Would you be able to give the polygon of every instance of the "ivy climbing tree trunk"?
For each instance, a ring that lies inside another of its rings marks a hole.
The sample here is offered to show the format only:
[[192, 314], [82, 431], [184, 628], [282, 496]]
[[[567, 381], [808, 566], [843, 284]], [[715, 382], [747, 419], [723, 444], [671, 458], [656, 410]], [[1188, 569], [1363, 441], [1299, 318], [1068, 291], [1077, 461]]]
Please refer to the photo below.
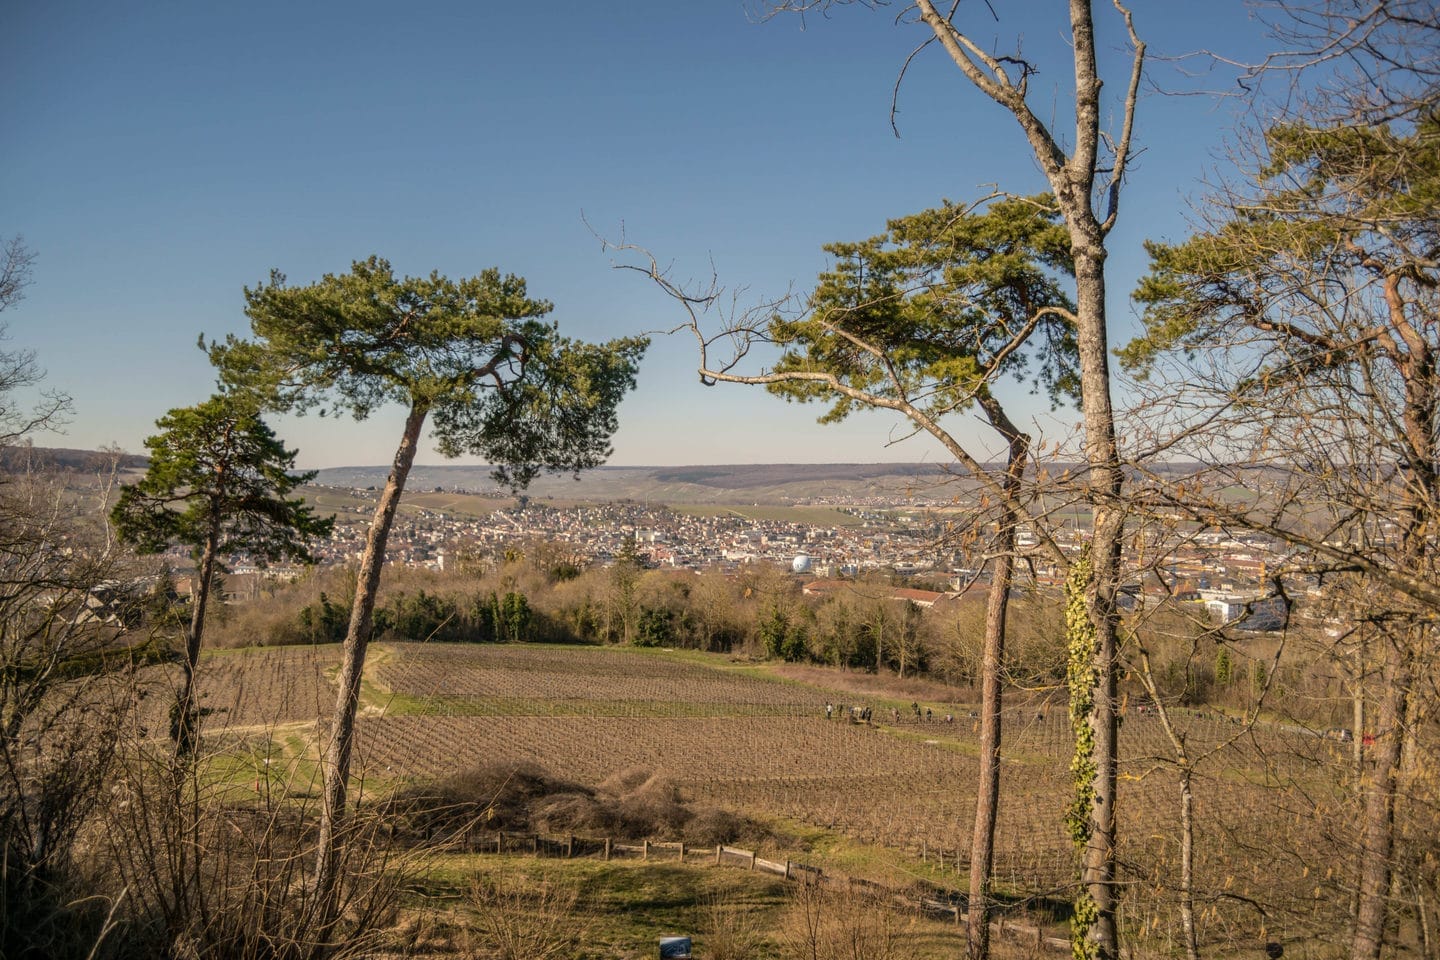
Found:
[[1087, 558], [1088, 578], [1084, 586], [1085, 607], [1094, 638], [1093, 688], [1089, 698], [1089, 725], [1094, 757], [1093, 794], [1088, 838], [1084, 854], [1082, 882], [1095, 911], [1088, 935], [1100, 960], [1117, 960], [1119, 947], [1116, 874], [1118, 758], [1117, 687], [1119, 668], [1119, 615], [1116, 599], [1121, 567], [1121, 540], [1124, 522], [1121, 500], [1123, 483], [1110, 394], [1108, 360], [1109, 350], [1104, 308], [1104, 245], [1099, 236], [1091, 236], [1076, 255], [1078, 337], [1081, 362], [1086, 461], [1089, 469], [1087, 496], [1092, 513], [1093, 534]]
[[1101, 648], [1089, 610], [1087, 588], [1093, 579], [1088, 552], [1073, 562], [1065, 585], [1067, 656], [1067, 684], [1069, 696], [1069, 716], [1075, 741], [1071, 765], [1073, 796], [1066, 817], [1066, 823], [1080, 859], [1080, 884], [1071, 921], [1074, 960], [1087, 960], [1097, 955], [1090, 935], [1099, 920], [1100, 905], [1095, 901], [1090, 882], [1090, 857], [1096, 824], [1094, 815], [1099, 775], [1097, 739], [1093, 722]]
[[1075, 333], [1079, 354], [1087, 501], [1092, 513], [1092, 534], [1082, 601], [1094, 636], [1093, 687], [1085, 699], [1089, 707], [1087, 743], [1091, 744], [1093, 765], [1082, 878], [1088, 926], [1082, 935], [1089, 945], [1075, 947], [1103, 960], [1118, 958], [1116, 843], [1118, 613], [1115, 601], [1118, 586], [1124, 516], [1119, 504], [1124, 482], [1115, 430], [1111, 393], [1105, 297], [1106, 240], [1118, 217], [1120, 192], [1127, 167], [1145, 52], [1127, 8], [1118, 0], [1113, 5], [1125, 24], [1132, 53], [1128, 83], [1118, 106], [1119, 133], [1109, 138], [1101, 131], [1102, 81], [1098, 67], [1092, 0], [1070, 0], [1068, 5], [1074, 82], [1074, 129], [1068, 154], [1050, 126], [1027, 102], [1032, 65], [1021, 56], [1000, 57], [986, 51], [994, 46], [976, 41], [952, 20], [960, 7], [951, 4], [943, 14], [931, 0], [915, 0], [919, 17], [968, 81], [980, 92], [1014, 116], [1052, 190], [1070, 237], [1076, 288]]

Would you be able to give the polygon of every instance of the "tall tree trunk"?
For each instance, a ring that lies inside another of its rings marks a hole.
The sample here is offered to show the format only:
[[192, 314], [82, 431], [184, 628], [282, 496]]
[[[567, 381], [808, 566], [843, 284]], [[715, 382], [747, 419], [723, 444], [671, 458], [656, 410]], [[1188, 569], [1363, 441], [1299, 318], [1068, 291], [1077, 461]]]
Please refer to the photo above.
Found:
[[[1404, 726], [1412, 684], [1410, 657], [1406, 648], [1410, 637], [1387, 637], [1384, 682], [1379, 700], [1374, 741], [1370, 749], [1373, 764], [1363, 782], [1364, 806], [1362, 815], [1358, 901], [1351, 955], [1352, 960], [1378, 960], [1383, 945], [1392, 877], [1398, 777], [1404, 740]], [[1363, 732], [1357, 732], [1357, 739], [1363, 738]]]
[[884, 627], [883, 612], [877, 612], [873, 614], [874, 618], [870, 625], [875, 647], [875, 672], [877, 676], [881, 675], [883, 668], [883, 641]]
[[196, 674], [202, 641], [204, 624], [216, 565], [220, 533], [220, 517], [218, 511], [214, 511], [197, 572], [191, 617], [186, 634], [186, 644], [182, 670], [182, 687], [174, 706], [175, 714], [171, 727], [171, 734], [176, 750], [176, 770], [194, 753], [198, 732], [198, 710], [195, 703]]
[[1367, 627], [1362, 625], [1357, 632], [1357, 641], [1352, 692], [1352, 727], [1353, 731], [1352, 752], [1352, 762], [1358, 784], [1363, 775], [1364, 757], [1363, 732], [1367, 726], [1364, 695], [1365, 687], [1364, 679], [1366, 668], [1366, 642], [1365, 631]]
[[[1086, 457], [1088, 471], [1087, 498], [1092, 509], [1091, 582], [1086, 589], [1087, 608], [1097, 639], [1095, 683], [1091, 721], [1097, 767], [1090, 836], [1082, 868], [1082, 881], [1099, 912], [1089, 934], [1099, 960], [1117, 960], [1119, 953], [1116, 880], [1116, 814], [1118, 749], [1117, 692], [1119, 615], [1116, 600], [1121, 564], [1121, 537], [1125, 521], [1120, 500], [1123, 484], [1111, 402], [1105, 306], [1104, 245], [1097, 226], [1089, 234], [1072, 228], [1076, 273], [1078, 331]], [[1094, 224], [1087, 202], [1084, 209]]]
[[1200, 960], [1194, 905], [1194, 805], [1192, 786], [1192, 771], [1187, 759], [1182, 755], [1179, 769], [1181, 849], [1179, 890], [1182, 931], [1187, 960]]
[[[1367, 752], [1371, 758], [1359, 781], [1363, 799], [1354, 936], [1351, 949], [1351, 960], [1378, 960], [1383, 947], [1391, 894], [1397, 813], [1417, 653], [1433, 638], [1422, 621], [1403, 631], [1380, 631], [1383, 653], [1373, 741]], [[1429, 342], [1409, 323], [1399, 291], [1399, 276], [1386, 277], [1385, 289], [1392, 325], [1410, 352], [1399, 365], [1404, 380], [1405, 398], [1402, 416], [1408, 450], [1406, 478], [1409, 502], [1402, 514], [1400, 562], [1406, 569], [1430, 573], [1432, 530], [1440, 484], [1434, 438], [1436, 433], [1437, 373]], [[1353, 731], [1357, 742], [1363, 745], [1365, 730]]]
[[323, 766], [323, 792], [318, 844], [315, 901], [318, 917], [317, 929], [322, 940], [337, 917], [338, 872], [341, 859], [349, 770], [353, 747], [355, 719], [366, 652], [373, 624], [373, 615], [388, 536], [416, 451], [429, 405], [416, 400], [411, 407], [387, 482], [379, 500], [369, 532], [358, 575], [350, 622], [343, 648], [343, 658], [337, 685], [337, 698]]
[[972, 960], [985, 960], [989, 955], [990, 890], [993, 868], [993, 854], [1000, 793], [1000, 760], [1002, 740], [1002, 691], [1001, 680], [1006, 633], [1006, 617], [1013, 570], [1020, 490], [1027, 460], [1029, 437], [1015, 429], [993, 401], [982, 402], [993, 425], [1009, 439], [1007, 467], [990, 589], [988, 593], [982, 663], [982, 684], [977, 805], [971, 845], [967, 924], [968, 957]]

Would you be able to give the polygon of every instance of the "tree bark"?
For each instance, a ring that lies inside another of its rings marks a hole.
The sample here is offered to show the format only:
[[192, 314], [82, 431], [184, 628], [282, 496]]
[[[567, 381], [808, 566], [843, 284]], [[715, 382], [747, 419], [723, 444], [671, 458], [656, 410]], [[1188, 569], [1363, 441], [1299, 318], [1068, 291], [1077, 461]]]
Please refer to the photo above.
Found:
[[1092, 510], [1093, 536], [1091, 546], [1092, 581], [1087, 590], [1087, 606], [1097, 637], [1096, 682], [1091, 720], [1097, 768], [1090, 837], [1082, 867], [1082, 880], [1099, 912], [1090, 935], [1100, 960], [1118, 960], [1119, 946], [1116, 910], [1116, 815], [1118, 756], [1117, 692], [1119, 615], [1116, 600], [1121, 562], [1121, 536], [1125, 519], [1120, 504], [1123, 483], [1111, 401], [1105, 308], [1104, 249], [1091, 215], [1093, 234], [1074, 229], [1078, 328], [1086, 459], [1089, 472], [1087, 496]]
[[414, 458], [429, 405], [417, 400], [412, 405], [384, 488], [373, 518], [357, 578], [357, 584], [337, 685], [337, 699], [323, 766], [324, 777], [317, 860], [315, 903], [318, 914], [317, 928], [322, 942], [337, 917], [338, 875], [342, 852], [349, 770], [354, 740], [354, 727], [365, 657], [373, 624], [373, 614], [391, 526]]
[[[1362, 816], [1358, 903], [1351, 960], [1378, 960], [1383, 945], [1391, 886], [1398, 780], [1404, 736], [1403, 730], [1412, 684], [1412, 671], [1408, 652], [1405, 648], [1408, 637], [1387, 637], [1385, 669], [1373, 745], [1373, 766], [1364, 781], [1364, 806]], [[1363, 740], [1363, 731], [1356, 731], [1356, 740]]]
[[[1383, 661], [1369, 771], [1363, 770], [1359, 782], [1364, 798], [1362, 817], [1354, 935], [1351, 950], [1351, 960], [1378, 960], [1383, 947], [1391, 893], [1397, 809], [1416, 653], [1432, 638], [1423, 623], [1395, 633], [1382, 631]], [[1440, 484], [1436, 469], [1436, 366], [1429, 344], [1408, 321], [1399, 292], [1399, 275], [1387, 276], [1385, 288], [1392, 326], [1409, 351], [1396, 363], [1404, 380], [1405, 393], [1402, 420], [1407, 445], [1409, 502], [1402, 514], [1401, 562], [1406, 569], [1428, 572], [1432, 553], [1431, 532]], [[1365, 730], [1354, 730], [1355, 742], [1363, 747]]]
[[1364, 752], [1364, 740], [1363, 733], [1367, 726], [1366, 712], [1364, 696], [1365, 686], [1364, 680], [1366, 668], [1366, 640], [1364, 631], [1368, 628], [1362, 626], [1357, 632], [1357, 645], [1355, 659], [1355, 671], [1352, 692], [1352, 727], [1353, 731], [1352, 752], [1352, 761], [1357, 783], [1363, 778]]
[[1194, 905], [1194, 804], [1192, 786], [1192, 772], [1186, 759], [1182, 756], [1179, 779], [1181, 831], [1180, 910], [1185, 951], [1187, 960], [1200, 960]]
[[1075, 83], [1075, 126], [1072, 151], [1068, 157], [1050, 130], [1028, 105], [1024, 81], [1012, 81], [1005, 65], [960, 31], [928, 0], [915, 0], [919, 16], [967, 79], [982, 93], [1010, 112], [1020, 125], [1055, 196], [1071, 237], [1076, 284], [1076, 334], [1079, 353], [1088, 501], [1092, 511], [1091, 580], [1086, 589], [1087, 610], [1097, 633], [1096, 682], [1091, 720], [1097, 769], [1090, 835], [1082, 867], [1082, 881], [1099, 914], [1088, 935], [1097, 960], [1118, 960], [1119, 944], [1116, 916], [1116, 837], [1118, 612], [1115, 604], [1124, 518], [1119, 499], [1124, 483], [1116, 439], [1110, 385], [1105, 300], [1106, 236], [1117, 218], [1120, 186], [1127, 165], [1145, 47], [1133, 30], [1126, 7], [1116, 2], [1135, 48], [1120, 133], [1109, 169], [1108, 206], [1102, 219], [1095, 209], [1095, 192], [1100, 169], [1102, 84], [1098, 67], [1091, 0], [1068, 0]]
[[1006, 498], [1002, 504], [991, 583], [987, 601], [983, 657], [977, 805], [972, 839], [967, 912], [967, 940], [969, 960], [985, 960], [989, 955], [990, 890], [993, 868], [993, 854], [999, 802], [1003, 699], [1001, 681], [1006, 631], [1006, 616], [1013, 569], [1017, 525], [1019, 521], [1018, 498], [1027, 460], [1029, 437], [1015, 429], [1002, 412], [983, 403], [992, 424], [1009, 438], [1007, 470], [1004, 481]]
[[182, 687], [175, 705], [176, 714], [171, 731], [176, 750], [177, 769], [183, 760], [194, 754], [198, 732], [198, 711], [195, 705], [195, 680], [203, 635], [203, 628], [216, 564], [220, 534], [220, 514], [214, 511], [197, 573], [191, 617], [186, 636], [186, 646], [182, 669]]

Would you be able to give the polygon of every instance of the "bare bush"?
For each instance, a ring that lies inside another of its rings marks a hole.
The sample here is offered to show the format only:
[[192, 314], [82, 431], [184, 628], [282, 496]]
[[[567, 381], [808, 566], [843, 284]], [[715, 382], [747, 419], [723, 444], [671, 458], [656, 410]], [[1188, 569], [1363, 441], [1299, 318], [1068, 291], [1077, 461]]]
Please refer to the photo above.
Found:
[[692, 815], [681, 801], [675, 784], [661, 773], [633, 766], [616, 774], [600, 784], [600, 793], [609, 798], [615, 813], [619, 833], [625, 837], [670, 836], [678, 835]]
[[315, 809], [303, 799], [263, 785], [259, 797], [234, 799], [235, 785], [215, 776], [219, 769], [198, 761], [178, 781], [167, 756], [144, 752], [127, 760], [106, 808], [96, 881], [108, 888], [126, 891], [118, 913], [124, 936], [110, 952], [115, 957], [229, 958], [233, 960], [295, 960], [320, 955], [333, 958], [370, 956], [390, 939], [405, 882], [420, 865], [414, 855], [399, 854], [386, 842], [387, 824], [373, 813], [350, 819], [340, 884], [342, 909], [333, 924], [319, 922], [314, 901]]
[[704, 956], [711, 960], [756, 960], [771, 956], [771, 946], [765, 938], [762, 926], [754, 910], [745, 905], [720, 898], [714, 898], [705, 903], [701, 926]]
[[802, 883], [796, 890], [792, 904], [784, 920], [781, 935], [781, 955], [789, 960], [895, 960], [908, 955], [902, 944], [901, 919], [891, 906], [856, 888], [831, 889], [817, 883]]
[[401, 789], [386, 805], [388, 814], [405, 825], [415, 842], [454, 839], [472, 830], [601, 835], [627, 840], [680, 838], [694, 845], [733, 843], [745, 836], [763, 836], [765, 832], [743, 816], [712, 808], [695, 809], [684, 803], [674, 782], [649, 768], [632, 767], [612, 775], [594, 787], [556, 777], [535, 763], [492, 763], [465, 770], [433, 783]]
[[473, 924], [461, 933], [461, 957], [483, 960], [558, 960], [575, 956], [586, 937], [591, 920], [578, 906], [578, 891], [572, 887], [563, 887], [550, 880], [495, 879], [478, 877], [471, 881], [467, 901], [478, 910]]
[[728, 845], [738, 843], [743, 837], [756, 835], [754, 824], [744, 817], [723, 809], [710, 807], [699, 809], [684, 827], [683, 836], [684, 841], [697, 846]]
[[125, 627], [136, 607], [124, 581], [126, 570], [84, 504], [84, 494], [43, 473], [0, 477], [0, 864], [0, 952], [7, 956], [55, 956], [94, 932], [83, 920], [92, 908], [76, 870], [78, 837], [100, 801], [124, 723], [135, 701], [133, 657], [146, 655], [145, 647], [130, 648]]

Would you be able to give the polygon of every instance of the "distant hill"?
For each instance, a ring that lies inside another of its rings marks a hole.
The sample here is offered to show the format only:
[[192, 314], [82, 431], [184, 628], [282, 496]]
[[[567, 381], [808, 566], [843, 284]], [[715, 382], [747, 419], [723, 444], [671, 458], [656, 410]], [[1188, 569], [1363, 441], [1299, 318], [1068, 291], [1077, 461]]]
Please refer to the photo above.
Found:
[[[526, 491], [532, 499], [595, 501], [632, 500], [671, 504], [790, 504], [798, 501], [861, 502], [874, 498], [946, 503], [975, 488], [960, 468], [934, 463], [829, 463], [825, 464], [749, 464], [673, 466], [602, 466], [582, 473], [578, 480], [569, 475], [540, 477]], [[101, 451], [23, 446], [0, 447], [0, 473], [14, 473], [33, 468], [55, 469], [76, 474], [93, 474], [107, 464], [110, 455]], [[510, 498], [510, 492], [497, 488], [486, 466], [417, 463], [410, 475], [406, 489], [416, 493], [437, 488]], [[329, 468], [318, 471], [316, 482], [327, 486], [361, 488], [383, 486], [390, 468], [378, 465]], [[123, 472], [143, 471], [148, 465], [148, 457], [124, 453], [119, 464]], [[1195, 471], [1194, 464], [1153, 465], [1150, 470], [1179, 476]]]
[[[56, 469], [67, 472], [92, 473], [101, 468], [108, 467], [112, 455], [103, 451], [23, 446], [0, 446], [0, 472], [15, 473], [31, 469]], [[131, 454], [121, 454], [119, 465], [122, 470], [144, 470], [148, 464], [148, 457]]]
[[[873, 499], [947, 503], [974, 490], [976, 485], [957, 467], [934, 463], [833, 463], [825, 464], [753, 464], [674, 466], [604, 466], [582, 473], [578, 481], [569, 475], [541, 477], [526, 491], [531, 498], [571, 501], [647, 500], [663, 504], [780, 505], [804, 501], [860, 503]], [[497, 488], [485, 466], [415, 465], [406, 486], [412, 492], [440, 489], [510, 498], [508, 492]], [[355, 466], [319, 470], [316, 483], [337, 487], [382, 487], [389, 472], [385, 466]], [[1154, 464], [1148, 469], [1175, 479], [1196, 472], [1194, 463]], [[1067, 464], [1049, 464], [1052, 476], [1064, 470]], [[1084, 468], [1072, 463], [1069, 467], [1078, 473]]]
[[[935, 463], [873, 464], [772, 464], [677, 466], [604, 466], [582, 473], [578, 480], [567, 475], [539, 478], [528, 491], [530, 497], [572, 500], [649, 500], [673, 504], [784, 503], [821, 498], [859, 501], [873, 497], [948, 500], [970, 484]], [[496, 489], [484, 466], [415, 465], [406, 486], [411, 490], [440, 488], [481, 493]], [[386, 480], [387, 466], [323, 468], [315, 480], [320, 484], [345, 487], [381, 486]]]

